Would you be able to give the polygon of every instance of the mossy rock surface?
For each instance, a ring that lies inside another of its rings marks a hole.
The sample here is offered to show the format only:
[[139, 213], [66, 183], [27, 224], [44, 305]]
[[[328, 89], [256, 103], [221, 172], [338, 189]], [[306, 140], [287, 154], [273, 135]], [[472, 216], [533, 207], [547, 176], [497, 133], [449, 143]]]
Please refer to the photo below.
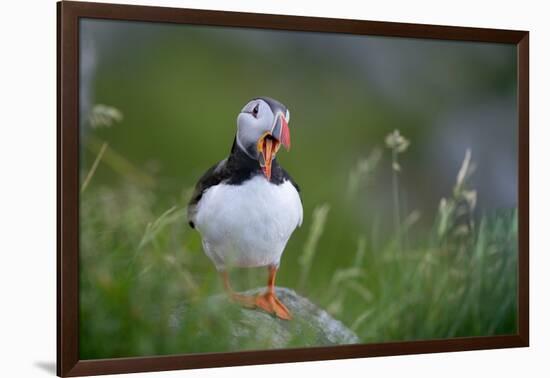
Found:
[[[199, 350], [211, 348], [213, 344], [218, 344], [222, 351], [261, 349], [276, 349], [281, 348], [321, 346], [358, 343], [359, 339], [356, 334], [315, 304], [288, 288], [277, 288], [276, 293], [280, 300], [286, 305], [293, 315], [293, 319], [289, 321], [280, 319], [263, 311], [256, 309], [247, 309], [230, 302], [225, 295], [217, 295], [198, 302], [182, 304], [173, 314], [170, 320], [172, 329], [184, 337], [186, 334], [196, 339], [196, 345]], [[241, 293], [247, 295], [253, 295], [263, 292], [266, 288], [258, 288]]]

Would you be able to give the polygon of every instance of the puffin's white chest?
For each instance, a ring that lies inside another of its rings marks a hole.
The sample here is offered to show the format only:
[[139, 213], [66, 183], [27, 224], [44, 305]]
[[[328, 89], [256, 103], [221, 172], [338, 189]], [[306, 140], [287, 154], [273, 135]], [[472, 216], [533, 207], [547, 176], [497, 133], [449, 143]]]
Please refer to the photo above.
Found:
[[262, 176], [257, 176], [239, 185], [232, 185], [220, 184], [209, 188], [203, 195], [197, 207], [196, 228], [201, 234], [206, 254], [212, 259], [218, 269], [223, 269], [227, 266], [248, 267], [271, 265], [278, 265], [282, 253], [288, 240], [295, 228], [301, 224], [303, 213], [301, 202], [298, 193], [290, 181], [277, 185], [270, 183]]

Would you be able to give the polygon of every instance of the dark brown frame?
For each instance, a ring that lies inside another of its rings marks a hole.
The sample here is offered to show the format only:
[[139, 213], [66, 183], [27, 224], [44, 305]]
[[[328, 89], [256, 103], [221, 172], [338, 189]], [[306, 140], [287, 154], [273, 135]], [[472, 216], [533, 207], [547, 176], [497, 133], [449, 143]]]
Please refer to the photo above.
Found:
[[[529, 346], [529, 72], [529, 32], [518, 31], [335, 19], [167, 8], [64, 1], [57, 3], [57, 37], [58, 41], [57, 64], [57, 167], [57, 358], [57, 375], [62, 376], [74, 376], [152, 371], [334, 359], [516, 347]], [[511, 335], [402, 342], [277, 350], [268, 350], [237, 352], [88, 360], [79, 360], [79, 324], [78, 319], [79, 283], [79, 203], [78, 176], [79, 163], [78, 100], [78, 81], [79, 18], [92, 18], [226, 26], [402, 37], [502, 43], [517, 45], [518, 81], [517, 103], [518, 109], [518, 168], [519, 223], [518, 294], [518, 333]]]

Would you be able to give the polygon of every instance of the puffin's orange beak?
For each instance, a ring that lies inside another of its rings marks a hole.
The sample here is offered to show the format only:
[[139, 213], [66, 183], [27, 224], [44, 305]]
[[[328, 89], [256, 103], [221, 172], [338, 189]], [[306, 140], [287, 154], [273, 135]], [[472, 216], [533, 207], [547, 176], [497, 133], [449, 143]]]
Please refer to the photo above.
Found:
[[281, 145], [283, 145], [288, 151], [290, 148], [290, 133], [287, 121], [282, 113], [277, 114], [277, 115], [273, 126], [271, 132], [267, 132], [262, 135], [258, 141], [257, 148], [260, 155], [260, 165], [266, 178], [270, 181], [271, 175], [271, 171], [272, 161], [275, 157]]
[[271, 172], [272, 160], [275, 158], [276, 154], [280, 147], [279, 141], [270, 134], [272, 133], [266, 133], [259, 139], [257, 147], [260, 154], [260, 165], [264, 174], [269, 181], [271, 177]]
[[289, 151], [291, 143], [290, 140], [290, 133], [287, 121], [282, 113], [279, 113], [277, 117], [274, 125], [272, 131], [272, 135]]

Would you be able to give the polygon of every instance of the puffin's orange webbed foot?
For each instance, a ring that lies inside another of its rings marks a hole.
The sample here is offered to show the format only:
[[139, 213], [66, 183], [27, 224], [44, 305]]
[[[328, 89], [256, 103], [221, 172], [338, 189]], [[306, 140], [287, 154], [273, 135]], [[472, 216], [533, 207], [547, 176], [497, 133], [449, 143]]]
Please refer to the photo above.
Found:
[[291, 320], [292, 316], [288, 308], [275, 296], [275, 277], [277, 268], [270, 265], [269, 270], [268, 288], [265, 293], [254, 296], [239, 294], [232, 289], [229, 280], [229, 276], [226, 271], [222, 271], [221, 274], [225, 289], [230, 299], [244, 307], [253, 309], [254, 308], [259, 308], [284, 320]]
[[278, 299], [274, 293], [270, 292], [266, 292], [255, 297], [255, 303], [256, 307], [260, 308], [269, 313], [274, 314], [278, 317], [284, 320], [291, 320], [292, 316], [290, 312], [286, 306]]

